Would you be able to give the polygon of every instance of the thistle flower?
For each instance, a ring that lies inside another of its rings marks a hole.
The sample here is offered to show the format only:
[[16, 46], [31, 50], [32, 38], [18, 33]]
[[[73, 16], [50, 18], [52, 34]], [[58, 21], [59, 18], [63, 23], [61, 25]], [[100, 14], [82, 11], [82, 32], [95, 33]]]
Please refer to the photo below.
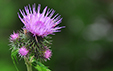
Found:
[[10, 35], [10, 41], [13, 41], [17, 39], [18, 37], [19, 39], [19, 33], [12, 32], [14, 33]]
[[19, 54], [22, 56], [26, 56], [27, 55], [29, 51], [25, 48], [25, 46], [21, 47], [19, 50]]
[[[50, 9], [47, 9], [47, 5], [44, 9], [42, 13], [40, 13], [41, 6], [39, 3], [37, 8], [36, 10], [35, 3], [33, 6], [32, 4], [32, 9], [30, 5], [24, 7], [25, 10], [23, 10], [19, 9], [19, 10], [21, 14], [21, 17], [19, 13], [18, 14], [19, 19], [23, 22], [24, 25], [23, 30], [20, 30], [19, 33], [12, 32], [14, 33], [10, 35], [10, 38], [11, 44], [10, 44], [12, 48], [10, 49], [12, 50], [11, 53], [11, 57], [16, 68], [17, 70], [18, 71], [17, 67], [16, 67], [15, 60], [18, 53], [21, 57], [23, 57], [28, 71], [32, 71], [32, 66], [33, 66], [39, 71], [41, 70], [39, 69], [46, 71], [44, 70], [51, 71], [50, 69], [49, 69], [40, 62], [44, 60], [46, 61], [51, 59], [49, 58], [52, 56], [52, 52], [49, 48], [51, 43], [51, 39], [49, 38], [52, 38], [48, 35], [53, 34], [56, 32], [60, 32], [60, 29], [65, 27], [66, 26], [58, 27], [60, 26], [56, 26], [61, 23], [62, 19], [59, 14], [54, 15], [55, 11], [55, 10], [48, 8]], [[25, 47], [27, 46], [28, 48]]]
[[49, 60], [50, 60], [50, 58], [52, 55], [52, 53], [50, 49], [47, 49], [44, 53], [44, 57]]
[[[20, 14], [21, 13], [23, 17], [24, 18], [20, 17], [19, 12], [18, 15], [20, 19], [24, 24], [25, 25], [25, 29], [26, 29], [30, 32], [35, 36], [35, 35], [44, 37], [50, 34], [53, 34], [55, 32], [60, 32], [59, 28], [60, 29], [65, 27], [63, 26], [64, 27], [60, 27], [56, 26], [61, 23], [62, 19], [62, 17], [61, 19], [59, 14], [59, 17], [57, 13], [54, 17], [52, 17], [55, 12], [52, 8], [51, 11], [49, 8], [47, 11], [47, 5], [45, 8], [42, 13], [40, 13], [40, 9], [41, 5], [39, 3], [38, 8], [37, 12], [35, 9], [35, 8], [35, 4], [32, 6], [33, 10], [32, 12], [31, 8], [29, 4], [29, 9], [28, 6], [24, 7], [25, 8], [25, 12], [24, 10], [20, 10]], [[25, 13], [26, 11], [26, 15]]]

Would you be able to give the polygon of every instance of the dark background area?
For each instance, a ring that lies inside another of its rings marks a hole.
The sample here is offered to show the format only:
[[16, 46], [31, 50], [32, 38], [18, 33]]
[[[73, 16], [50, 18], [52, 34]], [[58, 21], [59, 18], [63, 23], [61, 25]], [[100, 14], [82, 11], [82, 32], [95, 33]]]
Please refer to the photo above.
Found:
[[[19, 12], [19, 9], [24, 9], [24, 5], [25, 6], [29, 4], [31, 5], [35, 3], [36, 3], [38, 7], [38, 4], [41, 4], [41, 11], [43, 10], [45, 6], [48, 6], [48, 8], [52, 8], [56, 11], [54, 15], [58, 13], [63, 17], [62, 24], [61, 22], [60, 26], [65, 26], [67, 27], [60, 32], [61, 33], [56, 33], [56, 35], [52, 35], [53, 39], [52, 50], [53, 54], [50, 61], [45, 62], [44, 64], [49, 67], [52, 71], [113, 71], [113, 1], [111, 0], [0, 0], [0, 71], [16, 71], [16, 70], [13, 64], [10, 54], [9, 39], [10, 33], [11, 35], [13, 31], [20, 30], [23, 26], [23, 24], [18, 17], [17, 12]], [[18, 67], [20, 71], [26, 71], [26, 67], [23, 60], [18, 56], [18, 61], [17, 67]], [[36, 71], [35, 68], [34, 71]]]

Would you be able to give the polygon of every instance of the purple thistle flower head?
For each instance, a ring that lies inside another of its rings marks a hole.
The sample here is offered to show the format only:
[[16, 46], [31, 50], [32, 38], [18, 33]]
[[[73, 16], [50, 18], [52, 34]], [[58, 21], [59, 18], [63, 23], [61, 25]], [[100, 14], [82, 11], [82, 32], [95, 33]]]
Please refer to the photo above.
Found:
[[50, 58], [52, 55], [52, 53], [50, 49], [47, 49], [44, 53], [44, 57], [49, 60], [50, 60]]
[[27, 55], [29, 51], [25, 48], [25, 46], [21, 47], [19, 50], [19, 54], [22, 56], [26, 56]]
[[10, 40], [13, 41], [19, 38], [19, 33], [12, 32], [14, 33], [10, 35]]
[[60, 15], [59, 17], [57, 13], [54, 17], [52, 17], [55, 12], [52, 8], [51, 11], [49, 8], [47, 11], [47, 5], [45, 8], [42, 13], [40, 13], [40, 9], [41, 5], [39, 4], [36, 12], [35, 5], [34, 3], [33, 7], [32, 5], [33, 11], [31, 9], [30, 4], [28, 9], [28, 6], [24, 7], [25, 8], [25, 12], [24, 10], [20, 10], [20, 14], [21, 13], [23, 17], [24, 18], [20, 17], [19, 12], [18, 15], [20, 19], [24, 24], [26, 29], [30, 32], [35, 36], [35, 35], [44, 37], [45, 36], [50, 35], [48, 34], [53, 34], [55, 32], [60, 32], [59, 29], [64, 28], [64, 27], [65, 26], [61, 27], [56, 26], [61, 23], [62, 19], [61, 17], [60, 19]]

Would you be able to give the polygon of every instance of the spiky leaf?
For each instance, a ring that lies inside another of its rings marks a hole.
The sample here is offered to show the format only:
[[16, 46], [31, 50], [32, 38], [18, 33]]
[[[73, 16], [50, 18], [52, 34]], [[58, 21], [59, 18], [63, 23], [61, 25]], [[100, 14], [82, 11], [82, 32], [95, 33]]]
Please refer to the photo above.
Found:
[[[18, 50], [15, 50], [11, 52], [11, 57], [13, 61], [13, 63], [17, 71], [19, 71], [16, 65], [17, 59], [16, 54], [17, 56]], [[16, 61], [16, 62], [15, 63], [15, 61]]]

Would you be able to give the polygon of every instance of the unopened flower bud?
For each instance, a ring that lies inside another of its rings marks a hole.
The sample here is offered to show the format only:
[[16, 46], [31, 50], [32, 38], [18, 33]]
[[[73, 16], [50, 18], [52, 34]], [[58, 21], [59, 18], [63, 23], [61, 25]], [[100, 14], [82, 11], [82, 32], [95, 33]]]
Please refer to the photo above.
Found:
[[13, 41], [19, 38], [19, 33], [12, 32], [14, 33], [10, 35], [10, 40]]
[[44, 53], [44, 57], [49, 60], [50, 60], [50, 58], [52, 55], [52, 53], [50, 49], [47, 49]]
[[25, 46], [21, 47], [19, 50], [19, 54], [22, 56], [26, 56], [27, 55], [29, 51], [25, 48]]

